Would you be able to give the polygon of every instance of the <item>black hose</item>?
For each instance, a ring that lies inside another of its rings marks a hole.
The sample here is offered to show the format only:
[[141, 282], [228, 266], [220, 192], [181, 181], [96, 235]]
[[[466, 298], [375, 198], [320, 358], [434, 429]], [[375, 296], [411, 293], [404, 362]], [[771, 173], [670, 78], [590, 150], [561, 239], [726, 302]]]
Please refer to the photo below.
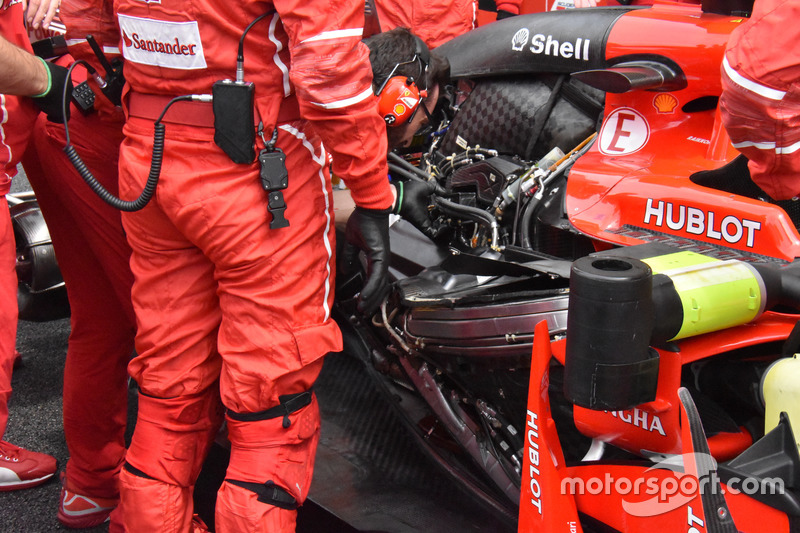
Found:
[[400, 176], [407, 178], [407, 179], [422, 182], [426, 182], [420, 176], [412, 172], [405, 168], [390, 162], [388, 166], [391, 173]]
[[433, 197], [437, 205], [443, 213], [463, 217], [491, 227], [496, 224], [496, 219], [490, 214], [478, 208], [462, 205], [438, 196]]
[[[406, 160], [394, 152], [390, 152], [388, 156], [390, 167], [393, 163], [414, 174], [415, 176], [424, 181], [430, 180], [431, 176]], [[410, 179], [414, 179], [414, 177], [410, 177]]]
[[519, 226], [520, 240], [520, 246], [524, 248], [532, 248], [530, 227], [531, 229], [531, 222], [540, 202], [539, 198], [536, 196], [532, 196], [525, 204], [523, 208]]

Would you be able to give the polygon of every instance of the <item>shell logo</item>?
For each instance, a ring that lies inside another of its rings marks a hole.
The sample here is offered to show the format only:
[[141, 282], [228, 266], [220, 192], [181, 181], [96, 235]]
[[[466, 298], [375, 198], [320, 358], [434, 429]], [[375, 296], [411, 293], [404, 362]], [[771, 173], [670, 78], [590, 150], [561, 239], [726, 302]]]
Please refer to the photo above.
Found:
[[526, 28], [522, 28], [513, 36], [512, 41], [512, 50], [517, 51], [521, 51], [527, 43], [529, 39], [529, 30]]
[[401, 117], [405, 114], [406, 110], [406, 108], [403, 104], [399, 102], [395, 104], [393, 112], [397, 117]]
[[653, 104], [656, 109], [658, 113], [673, 113], [678, 104], [678, 99], [671, 94], [666, 93], [662, 93], [653, 98]]

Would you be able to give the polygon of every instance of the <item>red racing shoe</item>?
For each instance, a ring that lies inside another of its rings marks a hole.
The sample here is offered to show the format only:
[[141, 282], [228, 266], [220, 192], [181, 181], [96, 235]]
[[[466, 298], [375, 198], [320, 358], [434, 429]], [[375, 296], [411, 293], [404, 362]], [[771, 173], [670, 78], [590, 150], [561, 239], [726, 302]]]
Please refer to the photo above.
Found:
[[54, 476], [57, 464], [55, 458], [46, 454], [30, 451], [12, 444], [6, 441], [0, 441], [0, 491], [9, 491], [28, 488], [42, 484]]
[[103, 498], [81, 495], [68, 489], [65, 477], [62, 473], [62, 486], [60, 502], [57, 517], [60, 523], [69, 528], [79, 529], [95, 527], [108, 521], [111, 513], [118, 505], [119, 499]]

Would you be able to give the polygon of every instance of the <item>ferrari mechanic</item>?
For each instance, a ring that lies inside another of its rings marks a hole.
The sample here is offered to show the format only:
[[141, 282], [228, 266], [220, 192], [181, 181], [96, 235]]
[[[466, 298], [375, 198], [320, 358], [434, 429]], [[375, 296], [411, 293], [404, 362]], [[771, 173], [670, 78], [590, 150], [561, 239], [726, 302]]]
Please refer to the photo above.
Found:
[[[69, 457], [63, 477], [57, 517], [62, 524], [74, 528], [94, 527], [106, 521], [119, 500], [118, 478], [126, 450], [125, 436], [128, 410], [127, 365], [133, 352], [135, 321], [130, 295], [132, 276], [129, 264], [130, 252], [122, 227], [120, 212], [89, 191], [63, 149], [67, 142], [65, 126], [40, 116], [35, 125], [31, 145], [23, 160], [23, 165], [47, 224], [67, 290], [70, 308], [70, 331], [63, 378], [63, 424]], [[69, 123], [70, 138], [105, 189], [117, 192], [117, 163], [124, 119], [119, 100], [123, 80], [117, 45], [119, 38], [111, 2], [104, 0], [62, 0], [59, 17], [66, 29], [65, 36], [69, 54], [55, 60], [59, 65], [68, 66], [75, 60], [86, 61], [97, 74], [79, 85], [82, 107], [72, 102]], [[88, 72], [79, 64], [72, 72], [76, 82]], [[112, 531], [121, 526], [115, 517], [111, 525]]]
[[[18, 318], [16, 260], [16, 247], [8, 203], [5, 195], [9, 192], [12, 178], [17, 175], [17, 167], [30, 137], [31, 127], [39, 112], [34, 102], [54, 116], [59, 115], [58, 94], [67, 82], [66, 69], [50, 66], [33, 55], [25, 24], [25, 5], [22, 1], [4, 0], [0, 2], [0, 161], [2, 168], [0, 175], [0, 438], [4, 435], [9, 417], [8, 404], [11, 393], [11, 379], [16, 356], [15, 348]], [[21, 448], [4, 440], [0, 440], [0, 491], [32, 487], [47, 481], [55, 474], [56, 462], [55, 457]], [[49, 25], [57, 5], [57, 0], [53, 4], [36, 2], [30, 6], [31, 23]], [[35, 96], [31, 100], [19, 96]]]
[[[296, 508], [308, 494], [319, 431], [319, 414], [313, 387], [326, 353], [341, 349], [341, 335], [331, 316], [335, 251], [327, 150], [331, 153], [334, 171], [347, 183], [358, 207], [347, 223], [350, 237], [368, 251], [369, 280], [361, 294], [360, 310], [371, 315], [387, 291], [388, 217], [393, 198], [388, 184], [384, 128], [372, 90], [367, 48], [362, 44], [363, 2], [268, 2], [230, 3], [217, 0], [173, 4], [115, 0], [128, 85], [125, 137], [120, 153], [120, 197], [135, 197], [142, 189], [154, 156], [164, 167], [155, 197], [141, 210], [123, 213], [123, 222], [132, 249], [133, 303], [137, 318], [136, 355], [128, 369], [140, 388], [138, 418], [121, 476], [121, 508], [126, 527], [132, 530], [187, 531], [192, 523], [192, 487], [224, 414], [232, 453], [225, 480], [218, 493], [216, 531], [294, 531]], [[153, 142], [154, 120], [164, 141]]]

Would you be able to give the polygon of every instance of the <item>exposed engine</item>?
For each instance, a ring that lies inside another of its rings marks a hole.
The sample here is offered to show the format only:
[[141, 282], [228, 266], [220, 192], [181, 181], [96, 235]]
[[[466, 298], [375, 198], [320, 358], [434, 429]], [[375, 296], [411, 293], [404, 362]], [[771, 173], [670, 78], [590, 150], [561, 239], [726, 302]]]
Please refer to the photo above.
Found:
[[[479, 486], [493, 504], [519, 501], [524, 429], [518, 414], [524, 412], [534, 325], [544, 318], [553, 336], [565, 333], [569, 283], [565, 271], [571, 261], [591, 251], [589, 240], [571, 229], [562, 208], [564, 184], [572, 164], [590, 145], [602, 110], [603, 93], [565, 76], [548, 75], [535, 78], [497, 78], [454, 85], [433, 115], [441, 120], [431, 134], [406, 154], [391, 154], [389, 163], [393, 179], [435, 180], [441, 187], [429, 209], [440, 234], [434, 243], [401, 218], [392, 225], [392, 273], [396, 288], [368, 330], [386, 350], [371, 350], [371, 368], [390, 379], [391, 394], [402, 399], [400, 408], [415, 421], [417, 435], [430, 441], [443, 464], [464, 481]], [[571, 452], [578, 458], [585, 453], [590, 441], [575, 432]], [[570, 407], [555, 393], [560, 418], [570, 416]], [[339, 288], [338, 301], [347, 303], [347, 282]], [[478, 463], [486, 476], [471, 474]], [[513, 506], [501, 510], [513, 516]], [[421, 399], [411, 391], [424, 391]]]

